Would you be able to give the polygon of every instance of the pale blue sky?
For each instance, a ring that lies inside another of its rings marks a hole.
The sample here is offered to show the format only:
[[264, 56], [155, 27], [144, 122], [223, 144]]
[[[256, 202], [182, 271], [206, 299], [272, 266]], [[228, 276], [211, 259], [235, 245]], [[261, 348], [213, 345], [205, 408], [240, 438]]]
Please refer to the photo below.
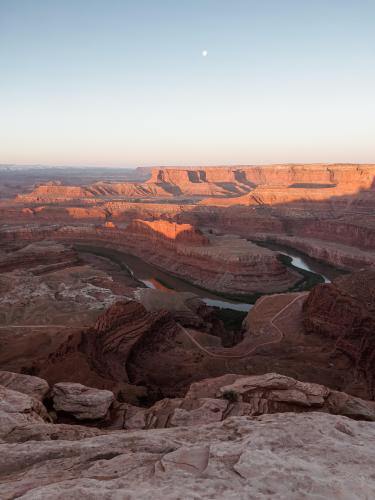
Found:
[[[26, 163], [130, 166], [141, 165], [244, 164], [248, 163], [341, 161], [356, 162], [375, 162], [375, 0], [30, 0], [0, 0], [0, 163]], [[208, 51], [208, 57], [201, 57], [204, 49]]]

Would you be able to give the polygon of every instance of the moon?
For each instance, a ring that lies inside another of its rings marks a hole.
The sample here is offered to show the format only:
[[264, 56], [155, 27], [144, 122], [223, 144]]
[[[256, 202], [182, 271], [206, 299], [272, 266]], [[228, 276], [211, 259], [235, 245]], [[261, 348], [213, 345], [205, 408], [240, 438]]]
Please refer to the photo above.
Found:
[[208, 51], [207, 50], [203, 50], [202, 52], [202, 56], [205, 57], [208, 55]]

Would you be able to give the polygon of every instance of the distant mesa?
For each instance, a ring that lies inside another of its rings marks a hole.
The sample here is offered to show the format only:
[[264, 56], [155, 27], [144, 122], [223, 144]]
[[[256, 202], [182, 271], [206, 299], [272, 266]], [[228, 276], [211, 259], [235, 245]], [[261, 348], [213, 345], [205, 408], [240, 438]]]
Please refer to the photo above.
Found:
[[181, 197], [206, 198], [202, 203], [228, 205], [232, 204], [249, 205], [288, 203], [300, 200], [317, 201], [325, 200], [334, 196], [351, 195], [363, 190], [371, 189], [374, 185], [375, 165], [353, 165], [341, 164], [327, 165], [323, 164], [311, 165], [283, 165], [223, 167], [181, 168], [152, 168], [149, 180], [138, 182], [112, 182], [100, 180], [87, 185], [64, 185], [54, 182], [48, 182], [39, 185], [30, 192], [16, 195], [16, 201], [22, 203], [52, 203], [76, 200], [92, 203], [96, 200], [118, 197], [125, 199], [168, 199]]

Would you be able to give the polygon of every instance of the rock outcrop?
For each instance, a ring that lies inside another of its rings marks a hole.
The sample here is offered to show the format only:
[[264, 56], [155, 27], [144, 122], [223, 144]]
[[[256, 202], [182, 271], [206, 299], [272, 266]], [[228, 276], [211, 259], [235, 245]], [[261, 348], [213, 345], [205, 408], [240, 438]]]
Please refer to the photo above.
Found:
[[[147, 394], [144, 386], [147, 385], [151, 391], [157, 392], [157, 386], [168, 373], [171, 381], [168, 365], [155, 372], [153, 366], [142, 363], [142, 356], [150, 353], [157, 364], [159, 351], [173, 351], [176, 347], [176, 336], [180, 329], [167, 311], [148, 312], [139, 302], [127, 299], [113, 304], [99, 316], [92, 326], [68, 331], [67, 335], [53, 336], [53, 348], [41, 358], [34, 359], [34, 371], [47, 380], [52, 385], [61, 381], [79, 383], [88, 386], [112, 391], [124, 401], [136, 402]], [[132, 359], [134, 349], [138, 353], [139, 359]], [[146, 351], [137, 348], [146, 345]], [[131, 361], [131, 373], [129, 376], [129, 365]]]
[[28, 395], [18, 391], [12, 390], [0, 385], [0, 440], [7, 436], [17, 427], [32, 424], [40, 424], [51, 421], [46, 409], [40, 401]]
[[273, 496], [285, 500], [299, 500], [312, 495], [323, 498], [372, 498], [375, 493], [373, 471], [375, 467], [375, 431], [373, 423], [352, 421], [344, 417], [320, 413], [298, 414], [287, 413], [261, 416], [255, 419], [244, 417], [233, 417], [224, 421], [201, 426], [158, 430], [133, 431], [129, 432], [119, 431], [72, 441], [64, 439], [65, 433], [56, 429], [55, 440], [40, 435], [41, 440], [0, 445], [0, 496], [5, 499], [18, 498], [30, 500], [44, 498], [60, 499], [77, 497], [95, 499], [119, 497], [175, 500], [179, 498], [224, 498], [229, 500], [255, 498], [265, 499]]
[[93, 420], [102, 419], [106, 416], [109, 409], [114, 400], [114, 396], [112, 392], [88, 387], [78, 383], [65, 382], [61, 382], [54, 385], [52, 389], [52, 397], [54, 409], [58, 412], [64, 412], [72, 415], [79, 420]]
[[127, 232], [135, 234], [146, 235], [151, 239], [151, 243], [155, 240], [163, 240], [190, 245], [209, 245], [210, 243], [209, 238], [203, 234], [200, 230], [195, 228], [190, 224], [179, 224], [165, 220], [147, 221], [136, 219], [127, 228]]
[[4, 371], [0, 371], [0, 385], [6, 388], [25, 394], [34, 398], [41, 401], [45, 398], [49, 390], [49, 385], [45, 380], [35, 376], [26, 375], [12, 372]]
[[[30, 272], [37, 275], [52, 271], [74, 266], [80, 264], [78, 253], [69, 246], [51, 241], [39, 241], [0, 255], [0, 273], [9, 272], [15, 270], [26, 269]], [[22, 245], [22, 240], [18, 243]]]
[[[256, 377], [229, 374], [193, 384], [183, 399], [163, 400], [148, 409], [115, 403], [105, 429], [79, 425], [53, 424], [44, 406], [29, 396], [0, 386], [0, 497], [6, 499], [73, 498], [77, 497], [90, 498], [116, 497], [169, 499], [186, 498], [269, 498], [270, 494], [281, 499], [296, 500], [313, 495], [324, 498], [372, 498], [375, 493], [373, 470], [375, 466], [375, 422], [375, 404], [314, 384], [303, 383], [291, 378], [271, 373]], [[55, 406], [62, 404], [67, 411], [84, 418], [91, 418], [98, 405], [103, 416], [110, 400], [105, 391], [98, 391], [75, 384], [55, 384], [53, 398]]]
[[345, 353], [352, 361], [356, 368], [365, 372], [374, 385], [375, 379], [375, 269], [360, 271], [338, 278], [331, 284], [319, 285], [312, 290], [304, 305], [304, 325], [307, 331], [335, 339], [335, 349]]
[[139, 288], [135, 294], [135, 298], [150, 312], [156, 312], [161, 310], [165, 310], [169, 312], [175, 321], [186, 327], [191, 327], [221, 338], [225, 337], [226, 333], [222, 322], [218, 318], [215, 310], [207, 306], [205, 302], [196, 295], [189, 292], [175, 292], [169, 289], [167, 293], [163, 290], [147, 288]]
[[125, 404], [115, 404], [112, 415], [113, 420], [111, 428], [139, 429], [203, 425], [212, 422], [217, 422], [233, 416], [245, 416], [253, 417], [265, 414], [291, 412], [295, 413], [317, 411], [338, 415], [342, 415], [358, 420], [375, 421], [375, 402], [366, 401], [318, 384], [302, 382], [279, 374], [270, 373], [265, 375], [253, 376], [244, 376], [232, 374], [227, 374], [220, 377], [202, 380], [191, 385], [189, 390], [184, 398], [166, 399], [159, 401], [149, 409], [140, 408]]

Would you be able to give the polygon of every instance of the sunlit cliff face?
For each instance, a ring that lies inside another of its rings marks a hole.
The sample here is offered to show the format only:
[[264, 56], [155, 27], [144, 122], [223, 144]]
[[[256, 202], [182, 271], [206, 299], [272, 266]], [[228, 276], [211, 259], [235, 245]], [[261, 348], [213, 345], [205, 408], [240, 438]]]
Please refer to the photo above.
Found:
[[[73, 201], [92, 206], [101, 200], [110, 200], [115, 197], [124, 200], [157, 198], [163, 200], [183, 196], [195, 201], [194, 197], [202, 198], [201, 204], [226, 205], [252, 205], [263, 204], [274, 205], [302, 201], [321, 202], [339, 197], [363, 195], [368, 191], [374, 193], [375, 165], [304, 165], [291, 165], [246, 166], [237, 168], [167, 169], [154, 168], [148, 181], [139, 183], [125, 182], [116, 183], [108, 182], [96, 182], [83, 187], [72, 185], [39, 185], [30, 192], [20, 192], [13, 201], [20, 204], [37, 203], [59, 203], [67, 201]], [[80, 215], [78, 210], [70, 215], [75, 218]]]
[[187, 242], [190, 244], [209, 245], [209, 241], [207, 237], [203, 235], [201, 231], [195, 228], [190, 224], [179, 224], [165, 220], [147, 221], [136, 219], [129, 226], [129, 230], [136, 233], [140, 233], [145, 232], [149, 233], [151, 232], [155, 233], [155, 236], [165, 238], [169, 240], [174, 240], [178, 242]]

